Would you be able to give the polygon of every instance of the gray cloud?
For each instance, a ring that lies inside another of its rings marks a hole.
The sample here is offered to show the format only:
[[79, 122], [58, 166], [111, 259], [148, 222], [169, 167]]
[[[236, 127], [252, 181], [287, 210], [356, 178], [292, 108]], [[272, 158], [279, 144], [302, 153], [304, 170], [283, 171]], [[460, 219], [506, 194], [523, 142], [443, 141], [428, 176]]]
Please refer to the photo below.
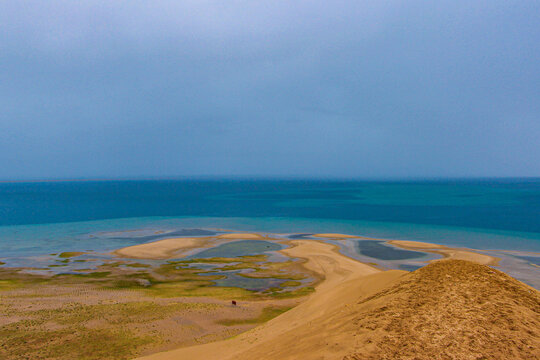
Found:
[[456, 2], [304, 1], [114, 1], [21, 1], [0, 3], [0, 169], [0, 178], [53, 177], [237, 175], [378, 177], [395, 176], [539, 176], [540, 94], [538, 3], [495, 1]]

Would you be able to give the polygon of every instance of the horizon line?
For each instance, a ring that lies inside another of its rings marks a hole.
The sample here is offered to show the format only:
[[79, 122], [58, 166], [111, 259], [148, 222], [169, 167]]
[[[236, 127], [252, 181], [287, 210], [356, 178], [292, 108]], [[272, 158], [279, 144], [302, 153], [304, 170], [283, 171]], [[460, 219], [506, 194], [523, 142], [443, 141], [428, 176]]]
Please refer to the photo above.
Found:
[[115, 177], [85, 177], [47, 178], [0, 179], [0, 183], [34, 183], [57, 182], [97, 182], [120, 181], [134, 181], [199, 180], [291, 180], [334, 181], [430, 181], [453, 180], [509, 180], [514, 179], [531, 180], [540, 179], [540, 176], [410, 176], [406, 177], [402, 176], [353, 177], [337, 176], [307, 176], [291, 175], [287, 176], [253, 175], [194, 175], [184, 176], [178, 175], [176, 176], [137, 176]]

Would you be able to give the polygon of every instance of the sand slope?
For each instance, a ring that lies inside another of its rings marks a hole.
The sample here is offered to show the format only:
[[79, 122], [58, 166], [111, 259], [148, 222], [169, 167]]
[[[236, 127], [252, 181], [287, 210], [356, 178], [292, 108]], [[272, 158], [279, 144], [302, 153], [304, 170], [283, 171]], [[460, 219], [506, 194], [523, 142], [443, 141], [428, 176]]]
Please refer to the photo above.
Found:
[[358, 302], [352, 310], [351, 335], [358, 338], [359, 349], [348, 356], [346, 360], [372, 359], [540, 359], [540, 296], [538, 291], [501, 272], [485, 266], [462, 260], [447, 260], [433, 263], [404, 277], [392, 287]]
[[503, 273], [486, 266], [462, 260], [448, 260], [438, 261], [412, 273], [397, 271], [380, 272], [342, 256], [328, 256], [328, 244], [299, 242], [298, 246], [288, 251], [303, 253], [309, 259], [308, 265], [312, 270], [326, 273], [327, 279], [307, 301], [264, 325], [229, 340], [152, 355], [143, 359], [259, 359], [342, 359], [346, 360], [379, 359], [527, 359], [540, 358], [540, 297], [539, 292]]
[[324, 317], [330, 312], [347, 304], [357, 298], [359, 294], [368, 294], [374, 289], [379, 289], [407, 272], [401, 271], [382, 272], [372, 267], [337, 253], [336, 246], [312, 240], [297, 240], [291, 242], [295, 247], [283, 250], [287, 255], [307, 259], [305, 266], [326, 279], [317, 287], [317, 291], [304, 302], [296, 307], [263, 325], [229, 340], [179, 349], [168, 352], [160, 353], [141, 358], [158, 360], [163, 359], [203, 359], [207, 360], [218, 359], [222, 360], [231, 359], [254, 359], [251, 355], [255, 351], [262, 354], [263, 358], [276, 358], [271, 355], [263, 355], [282, 341], [285, 334], [305, 325], [318, 318]]

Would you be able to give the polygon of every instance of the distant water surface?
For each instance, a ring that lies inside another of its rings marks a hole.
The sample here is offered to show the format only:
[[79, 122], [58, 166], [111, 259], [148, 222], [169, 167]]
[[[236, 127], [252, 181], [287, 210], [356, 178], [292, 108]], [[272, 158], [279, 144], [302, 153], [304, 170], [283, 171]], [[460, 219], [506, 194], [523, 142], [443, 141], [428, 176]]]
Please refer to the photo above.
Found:
[[505, 180], [388, 182], [243, 180], [213, 180], [91, 181], [19, 183], [0, 183], [0, 258], [19, 256], [36, 256], [59, 251], [91, 250], [103, 251], [172, 236], [209, 236], [220, 229], [307, 234], [299, 236], [309, 238], [309, 234], [320, 232], [341, 232], [388, 239], [405, 239], [437, 242], [443, 244], [493, 249], [540, 251], [540, 179], [511, 179]]

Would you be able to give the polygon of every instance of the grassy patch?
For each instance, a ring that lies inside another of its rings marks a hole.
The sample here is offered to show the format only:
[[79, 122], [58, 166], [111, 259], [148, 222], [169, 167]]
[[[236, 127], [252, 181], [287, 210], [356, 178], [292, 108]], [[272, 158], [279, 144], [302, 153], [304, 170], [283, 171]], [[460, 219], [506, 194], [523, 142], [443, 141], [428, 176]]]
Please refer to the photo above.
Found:
[[238, 262], [240, 263], [223, 266], [218, 269], [220, 271], [238, 270], [249, 269], [254, 269], [254, 270], [258, 268], [258, 265], [252, 263]]
[[23, 285], [20, 281], [12, 279], [7, 279], [9, 280], [0, 280], [0, 291], [6, 291], [13, 290], [17, 288], [22, 287]]
[[298, 281], [286, 281], [282, 283], [279, 285], [282, 287], [297, 287], [302, 285], [302, 283]]
[[[153, 331], [138, 332], [139, 324], [146, 324], [189, 311], [203, 311], [205, 314], [218, 311], [223, 305], [213, 303], [181, 302], [162, 304], [149, 301], [140, 301], [136, 302], [86, 305], [79, 303], [71, 303], [59, 308], [19, 312], [16, 314], [24, 316], [24, 320], [0, 326], [0, 359], [55, 359], [59, 360], [84, 359], [128, 359], [140, 354], [141, 350], [149, 345], [164, 341]], [[0, 315], [14, 312], [0, 303]]]
[[199, 281], [185, 281], [175, 282], [159, 283], [145, 289], [148, 294], [153, 296], [166, 298], [175, 297], [209, 297], [223, 299], [250, 299], [256, 297], [256, 293], [245, 289], [233, 287], [222, 287], [214, 286], [212, 281], [197, 280]]
[[93, 272], [89, 273], [71, 274], [60, 274], [55, 276], [56, 278], [63, 277], [84, 278], [92, 278], [97, 279], [104, 278], [111, 274], [111, 272], [106, 271], [104, 272]]
[[300, 288], [289, 291], [283, 291], [283, 288], [270, 288], [264, 291], [263, 290], [263, 294], [269, 297], [277, 299], [281, 299], [299, 297], [308, 295], [315, 291], [314, 287], [308, 286]]
[[84, 254], [84, 252], [63, 252], [59, 254], [58, 257], [63, 258], [67, 258], [76, 257]]
[[91, 329], [83, 328], [49, 331], [34, 327], [35, 325], [27, 321], [21, 321], [0, 328], [0, 358], [7, 359], [80, 359], [84, 360], [111, 359], [119, 360], [132, 358], [136, 353], [136, 349], [155, 340], [151, 337], [139, 335], [123, 329]]
[[267, 260], [268, 256], [266, 255], [248, 255], [246, 256], [242, 256], [230, 258], [226, 257], [219, 257], [205, 258], [185, 260], [170, 262], [171, 263], [175, 263], [179, 264], [184, 263], [184, 264], [193, 263], [226, 263], [249, 262], [262, 262]]
[[178, 303], [162, 305], [147, 301], [142, 302], [134, 302], [110, 304], [86, 305], [75, 303], [69, 304], [61, 308], [41, 310], [26, 313], [34, 320], [42, 323], [50, 321], [63, 325], [74, 325], [81, 324], [94, 319], [99, 319], [111, 324], [142, 323], [161, 319], [165, 318], [173, 313], [188, 309], [202, 309], [211, 310], [220, 307], [216, 304], [194, 303]]
[[227, 319], [218, 321], [219, 324], [229, 326], [248, 324], [257, 324], [266, 322], [279, 315], [291, 309], [291, 307], [280, 307], [270, 306], [264, 308], [259, 316], [255, 318], [241, 319]]
[[284, 273], [279, 272], [279, 273], [262, 270], [258, 270], [248, 273], [239, 273], [238, 275], [243, 277], [250, 278], [260, 278], [258, 279], [271, 278], [289, 280], [302, 280], [306, 278], [306, 276], [302, 274]]
[[145, 268], [151, 268], [152, 266], [148, 264], [138, 263], [125, 263], [127, 264], [123, 264], [127, 267]]

